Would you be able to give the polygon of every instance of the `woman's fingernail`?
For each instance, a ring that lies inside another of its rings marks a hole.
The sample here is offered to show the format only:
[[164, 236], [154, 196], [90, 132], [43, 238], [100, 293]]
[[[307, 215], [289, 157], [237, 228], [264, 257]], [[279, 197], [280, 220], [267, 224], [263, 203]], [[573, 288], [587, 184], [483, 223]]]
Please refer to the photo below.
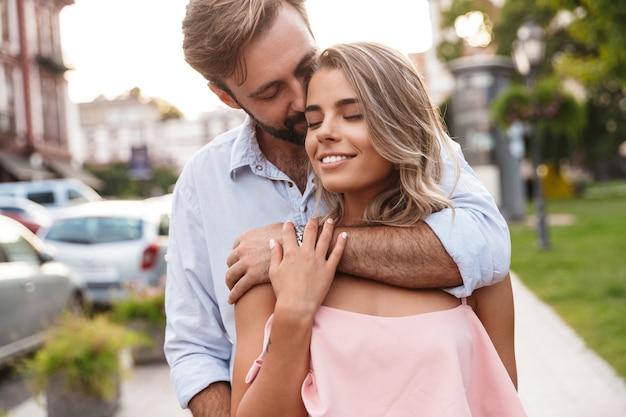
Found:
[[331, 224], [335, 223], [334, 222], [332, 218], [328, 218], [326, 221], [327, 223]]
[[269, 241], [269, 245], [270, 249], [273, 249], [275, 245], [275, 241], [274, 239], [270, 239]]
[[348, 238], [347, 237], [347, 232], [343, 232], [339, 235], [344, 239]]

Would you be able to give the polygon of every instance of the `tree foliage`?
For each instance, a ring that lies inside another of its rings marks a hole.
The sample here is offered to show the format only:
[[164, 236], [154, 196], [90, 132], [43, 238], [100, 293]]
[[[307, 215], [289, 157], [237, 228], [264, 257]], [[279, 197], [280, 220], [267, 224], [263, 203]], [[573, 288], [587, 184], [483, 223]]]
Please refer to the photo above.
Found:
[[147, 98], [143, 96], [140, 87], [134, 87], [123, 95], [135, 97], [140, 100], [146, 103], [150, 103], [156, 106], [160, 114], [160, 117], [162, 121], [173, 119], [180, 119], [184, 118], [184, 114], [177, 107], [171, 103], [163, 99], [159, 98]]
[[[561, 113], [565, 119], [561, 121], [549, 118], [542, 130], [544, 154], [553, 159], [568, 157], [584, 162], [588, 167], [603, 167], [619, 164], [611, 161], [618, 159], [617, 150], [626, 137], [622, 132], [626, 131], [626, 47], [626, 1], [604, 0], [532, 0], [528, 1], [506, 0], [501, 8], [494, 10], [489, 1], [454, 0], [449, 10], [442, 12], [441, 21], [444, 40], [437, 48], [439, 58], [448, 61], [461, 55], [467, 49], [463, 41], [452, 35], [456, 17], [471, 10], [480, 10], [488, 14], [493, 24], [493, 43], [490, 47], [499, 55], [510, 56], [517, 31], [526, 19], [531, 18], [546, 31], [545, 59], [537, 72], [539, 85], [542, 79], [561, 79], [553, 82], [562, 85], [565, 80], [574, 80], [584, 88], [584, 104], [577, 106], [571, 95], [563, 104], [571, 108]], [[539, 97], [529, 97], [522, 84], [523, 78], [516, 74], [510, 91], [502, 92], [509, 97], [500, 97], [500, 104], [494, 104], [494, 117], [506, 119], [505, 113], [512, 111], [520, 113], [528, 109], [526, 100], [536, 103]], [[516, 110], [503, 108], [507, 106], [521, 106]]]
[[577, 101], [573, 96], [563, 89], [557, 77], [543, 80], [532, 90], [520, 84], [514, 85], [507, 89], [497, 96], [491, 104], [491, 111], [497, 124], [505, 128], [516, 122], [532, 122], [536, 125], [538, 138], [547, 152], [543, 153], [550, 159], [557, 160], [576, 146], [580, 139], [587, 120], [584, 106]]
[[455, 31], [455, 22], [458, 17], [473, 11], [477, 11], [481, 12], [492, 20], [498, 16], [498, 9], [488, 0], [453, 0], [450, 8], [441, 12], [441, 19], [440, 28], [443, 39], [436, 47], [436, 53], [438, 58], [443, 62], [448, 62], [462, 56], [466, 46], [464, 39], [459, 38]]
[[555, 62], [555, 68], [557, 72], [572, 77], [587, 86], [602, 84], [607, 80], [618, 83], [621, 87], [626, 87], [626, 27], [626, 2], [611, 0], [537, 0], [541, 4], [545, 4], [556, 12], [567, 13], [571, 20], [564, 29], [575, 43], [577, 47], [564, 50]]
[[128, 164], [124, 162], [118, 162], [102, 166], [85, 166], [87, 170], [105, 183], [104, 189], [99, 190], [101, 194], [108, 197], [123, 198], [143, 198], [151, 196], [154, 189], [164, 193], [168, 192], [175, 183], [177, 179], [177, 175], [168, 168], [160, 166], [153, 167], [152, 171], [153, 173], [152, 178], [146, 181], [137, 181], [130, 178], [128, 171]]

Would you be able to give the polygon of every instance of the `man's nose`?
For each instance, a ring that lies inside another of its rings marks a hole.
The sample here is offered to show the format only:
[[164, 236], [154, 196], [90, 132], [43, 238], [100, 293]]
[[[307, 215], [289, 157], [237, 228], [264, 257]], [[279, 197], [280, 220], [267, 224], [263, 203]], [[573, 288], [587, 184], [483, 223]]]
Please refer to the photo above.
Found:
[[292, 103], [291, 101], [292, 110], [303, 113], [306, 105], [306, 93], [305, 88], [304, 81], [299, 79], [294, 79], [290, 87], [292, 91]]

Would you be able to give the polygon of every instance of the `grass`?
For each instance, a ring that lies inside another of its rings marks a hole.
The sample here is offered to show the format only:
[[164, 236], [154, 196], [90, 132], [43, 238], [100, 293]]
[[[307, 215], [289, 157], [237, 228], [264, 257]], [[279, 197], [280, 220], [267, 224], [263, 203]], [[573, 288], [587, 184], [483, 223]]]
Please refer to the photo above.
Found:
[[535, 224], [511, 224], [512, 252], [511, 268], [528, 287], [541, 299], [548, 304], [584, 339], [588, 346], [605, 359], [622, 378], [626, 378], [626, 192], [621, 192], [626, 188], [618, 186], [615, 192], [608, 192], [602, 187], [591, 188], [584, 198], [558, 201], [547, 201], [548, 219], [556, 215], [567, 215], [572, 224], [558, 225], [549, 223], [548, 230], [551, 248], [544, 251], [539, 250]]

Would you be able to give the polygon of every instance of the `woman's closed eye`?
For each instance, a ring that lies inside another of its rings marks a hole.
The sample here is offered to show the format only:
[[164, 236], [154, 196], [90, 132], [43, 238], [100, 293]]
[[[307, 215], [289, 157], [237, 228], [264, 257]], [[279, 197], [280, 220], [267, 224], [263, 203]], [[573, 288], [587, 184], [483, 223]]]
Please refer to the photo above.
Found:
[[344, 119], [349, 120], [362, 120], [363, 118], [363, 114], [359, 113], [355, 113], [357, 114], [352, 114], [344, 116]]
[[[323, 119], [313, 118], [307, 118], [307, 125], [308, 129], [314, 129], [318, 127], [323, 123]], [[352, 114], [347, 114], [343, 116], [342, 116], [344, 120], [351, 121], [358, 121], [363, 119], [363, 114], [359, 113], [350, 113]]]
[[314, 129], [322, 124], [322, 120], [320, 118], [319, 120], [317, 119], [311, 120], [307, 119], [307, 128], [310, 129]]

